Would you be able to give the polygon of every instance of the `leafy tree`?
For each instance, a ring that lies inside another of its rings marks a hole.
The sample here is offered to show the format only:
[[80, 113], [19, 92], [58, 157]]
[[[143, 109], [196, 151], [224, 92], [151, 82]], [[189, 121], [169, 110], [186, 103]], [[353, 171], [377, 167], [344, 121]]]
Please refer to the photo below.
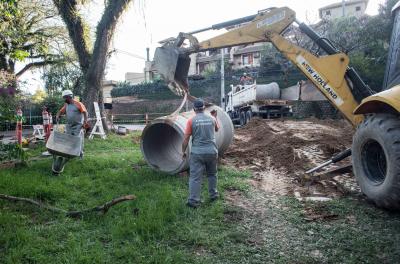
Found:
[[[63, 59], [63, 55], [59, 50], [67, 45], [66, 33], [63, 27], [57, 23], [57, 14], [55, 9], [50, 0], [12, 0], [4, 1], [0, 1], [0, 68], [9, 72], [14, 73], [17, 78], [30, 69], [37, 67], [41, 67], [45, 65], [57, 63]], [[15, 72], [15, 66], [16, 62], [27, 63], [19, 72]]]
[[8, 120], [12, 119], [15, 113], [16, 105], [16, 100], [15, 95], [19, 92], [17, 88], [17, 84], [14, 75], [7, 72], [3, 70], [0, 70], [0, 121]]
[[45, 88], [47, 92], [50, 96], [55, 96], [60, 95], [62, 90], [72, 90], [75, 95], [82, 97], [83, 85], [83, 76], [79, 66], [74, 63], [69, 62], [67, 63], [63, 63], [52, 65], [45, 67], [43, 72], [42, 77], [45, 83]]
[[39, 88], [37, 88], [35, 92], [31, 97], [32, 102], [37, 104], [43, 102], [44, 100], [47, 96], [46, 92], [43, 90]]
[[58, 111], [64, 104], [65, 103], [63, 99], [59, 96], [55, 96], [49, 95], [41, 102], [41, 106], [46, 106], [49, 110], [50, 113], [54, 116]]

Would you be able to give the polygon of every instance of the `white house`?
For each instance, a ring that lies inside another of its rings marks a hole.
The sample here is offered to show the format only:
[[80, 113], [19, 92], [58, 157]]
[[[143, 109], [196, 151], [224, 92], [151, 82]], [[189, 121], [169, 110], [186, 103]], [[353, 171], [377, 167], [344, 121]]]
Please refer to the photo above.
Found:
[[346, 0], [348, 1], [344, 1], [344, 7], [342, 1], [329, 5], [326, 6], [319, 9], [319, 17], [322, 19], [335, 19], [341, 17], [343, 17], [343, 10], [344, 12], [344, 16], [354, 16], [358, 18], [364, 15], [368, 4], [369, 0]]

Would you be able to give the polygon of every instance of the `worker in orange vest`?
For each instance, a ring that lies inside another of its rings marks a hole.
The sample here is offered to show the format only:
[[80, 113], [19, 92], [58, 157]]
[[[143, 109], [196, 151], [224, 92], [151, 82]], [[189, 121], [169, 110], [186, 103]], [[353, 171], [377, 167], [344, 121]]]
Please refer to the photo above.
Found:
[[86, 128], [89, 127], [88, 120], [88, 114], [85, 106], [80, 102], [74, 99], [73, 98], [73, 92], [69, 90], [65, 90], [62, 92], [62, 96], [65, 101], [64, 105], [58, 112], [56, 116], [57, 123], [58, 122], [61, 114], [66, 114], [67, 123], [66, 126], [66, 133], [72, 135], [76, 136], [80, 136], [82, 138], [81, 159], [83, 156], [83, 148], [84, 134], [82, 128]]

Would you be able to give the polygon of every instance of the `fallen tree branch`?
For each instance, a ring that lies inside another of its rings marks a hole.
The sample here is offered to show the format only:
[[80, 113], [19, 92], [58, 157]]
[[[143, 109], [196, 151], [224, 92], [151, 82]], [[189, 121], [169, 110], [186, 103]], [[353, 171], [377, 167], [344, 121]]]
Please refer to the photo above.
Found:
[[14, 202], [23, 202], [28, 203], [49, 211], [57, 213], [61, 213], [68, 217], [77, 218], [81, 217], [85, 214], [92, 212], [100, 212], [103, 214], [107, 213], [110, 208], [115, 205], [122, 202], [136, 199], [136, 195], [128, 195], [119, 197], [112, 200], [102, 205], [97, 206], [93, 208], [86, 209], [79, 211], [75, 210], [73, 211], [69, 211], [55, 207], [50, 206], [34, 200], [28, 198], [18, 197], [2, 194], [0, 194], [0, 199], [6, 200]]

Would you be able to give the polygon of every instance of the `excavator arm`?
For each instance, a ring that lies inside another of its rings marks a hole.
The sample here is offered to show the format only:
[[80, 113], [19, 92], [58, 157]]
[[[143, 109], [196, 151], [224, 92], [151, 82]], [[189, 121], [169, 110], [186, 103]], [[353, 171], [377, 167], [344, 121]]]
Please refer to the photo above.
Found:
[[[305, 24], [296, 21], [295, 12], [288, 7], [265, 9], [256, 15], [230, 21], [215, 25], [209, 28], [188, 33], [182, 33], [173, 41], [167, 42], [163, 47], [157, 48], [154, 61], [156, 70], [164, 78], [175, 93], [180, 95], [188, 91], [187, 76], [190, 64], [189, 54], [196, 52], [259, 42], [270, 42], [295, 65], [301, 70], [308, 79], [312, 81], [315, 85], [334, 106], [355, 126], [363, 120], [363, 115], [354, 115], [354, 111], [362, 100], [372, 94], [368, 86], [363, 82], [354, 69], [349, 67], [349, 59], [347, 55], [338, 51], [329, 41], [321, 37]], [[305, 49], [299, 47], [282, 36], [283, 32], [294, 22], [298, 23], [300, 30], [312, 39], [327, 55], [318, 56]], [[193, 34], [207, 30], [241, 24], [248, 21], [246, 25], [236, 28], [218, 36], [199, 43]], [[190, 43], [190, 47], [184, 47], [183, 43], [187, 38]]]

